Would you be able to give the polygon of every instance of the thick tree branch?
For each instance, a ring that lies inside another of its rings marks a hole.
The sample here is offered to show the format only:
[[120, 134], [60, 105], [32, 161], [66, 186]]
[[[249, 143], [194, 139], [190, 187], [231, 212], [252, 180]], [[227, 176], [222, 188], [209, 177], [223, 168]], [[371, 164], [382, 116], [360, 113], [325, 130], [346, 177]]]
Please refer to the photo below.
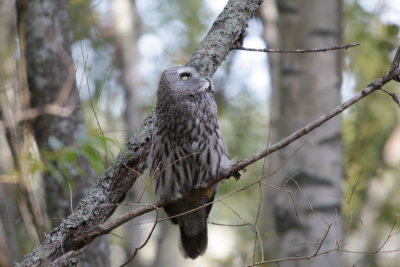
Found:
[[231, 49], [241, 45], [243, 37], [243, 34], [247, 26], [247, 22], [253, 15], [264, 0], [230, 0], [216, 20], [208, 33], [197, 48], [189, 61], [188, 65], [195, 67], [199, 72], [205, 75], [212, 76], [231, 50]]
[[[117, 157], [116, 161], [112, 164], [80, 203], [76, 211], [67, 218], [49, 234], [43, 240], [30, 254], [26, 255], [20, 266], [42, 266], [50, 264], [57, 264], [57, 266], [63, 266], [73, 262], [75, 257], [79, 256], [81, 252], [95, 237], [106, 233], [99, 225], [112, 215], [118, 205], [124, 198], [127, 192], [146, 167], [146, 161], [151, 142], [151, 133], [153, 125], [153, 118], [151, 114], [146, 120], [144, 124], [128, 142]], [[230, 0], [194, 53], [188, 64], [195, 67], [204, 74], [212, 76], [216, 70], [229, 53], [231, 45], [240, 42], [248, 22], [263, 1], [259, 0]]]

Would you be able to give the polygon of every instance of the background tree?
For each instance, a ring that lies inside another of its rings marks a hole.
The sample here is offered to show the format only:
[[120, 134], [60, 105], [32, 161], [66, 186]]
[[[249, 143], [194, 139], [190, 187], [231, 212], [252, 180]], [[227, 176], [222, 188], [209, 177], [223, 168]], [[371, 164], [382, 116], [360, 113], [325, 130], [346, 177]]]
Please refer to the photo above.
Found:
[[[342, 227], [341, 204], [342, 195], [341, 182], [343, 178], [340, 118], [335, 118], [321, 128], [306, 137], [295, 142], [269, 157], [271, 170], [280, 170], [268, 181], [275, 187], [291, 191], [291, 196], [284, 191], [273, 189], [267, 191], [267, 204], [271, 204], [277, 235], [274, 240], [276, 252], [281, 258], [297, 255], [313, 255], [320, 245], [322, 250], [333, 248], [341, 242]], [[272, 83], [277, 86], [273, 88], [272, 99], [271, 142], [276, 142], [307, 123], [328, 112], [340, 103], [341, 73], [341, 56], [339, 51], [325, 54], [281, 54], [277, 66], [272, 59], [269, 66], [276, 74]], [[279, 48], [286, 49], [317, 47], [328, 47], [341, 42], [342, 26], [341, 27], [342, 7], [341, 1], [330, 1], [326, 3], [311, 0], [302, 2], [290, 1], [281, 1], [277, 2], [279, 15], [278, 24]], [[342, 266], [342, 261], [340, 253], [331, 253], [302, 262], [285, 262], [281, 266]], [[275, 43], [271, 42], [271, 47], [276, 48]], [[286, 161], [285, 166], [279, 168]]]
[[[75, 155], [67, 151], [87, 137], [87, 133], [75, 80], [75, 69], [71, 54], [71, 42], [72, 35], [69, 20], [69, 9], [66, 1], [26, 1], [18, 1], [19, 33], [22, 60], [26, 59], [27, 83], [30, 94], [31, 107], [37, 111], [37, 116], [32, 118], [32, 130], [44, 164], [43, 180], [46, 202], [49, 227], [53, 227], [57, 225], [72, 212], [78, 202], [83, 196], [87, 187], [92, 184], [95, 177], [94, 171], [88, 160], [82, 154]], [[109, 261], [107, 240], [98, 239], [82, 258], [82, 266], [92, 266], [96, 265], [107, 266]]]

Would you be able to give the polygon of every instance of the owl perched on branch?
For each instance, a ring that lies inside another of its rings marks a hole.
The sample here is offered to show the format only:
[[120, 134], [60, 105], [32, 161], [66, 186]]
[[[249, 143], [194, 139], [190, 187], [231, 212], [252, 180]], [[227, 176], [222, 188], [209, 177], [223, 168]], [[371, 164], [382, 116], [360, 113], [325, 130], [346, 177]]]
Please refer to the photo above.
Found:
[[[222, 174], [233, 165], [228, 155], [227, 150], [222, 138], [217, 117], [217, 109], [213, 95], [214, 91], [213, 83], [209, 77], [200, 75], [195, 68], [188, 66], [179, 66], [164, 71], [160, 80], [156, 110], [155, 126], [153, 131], [152, 144], [149, 160], [150, 174], [154, 178], [156, 194], [161, 201], [177, 201], [167, 205], [164, 208], [168, 216], [177, 216], [170, 219], [174, 224], [178, 224], [180, 229], [181, 249], [184, 256], [194, 259], [203, 254], [207, 247], [207, 219], [212, 205], [196, 209], [213, 201], [216, 191], [216, 185], [206, 189], [203, 188], [210, 180]], [[194, 209], [193, 212], [185, 213]]]

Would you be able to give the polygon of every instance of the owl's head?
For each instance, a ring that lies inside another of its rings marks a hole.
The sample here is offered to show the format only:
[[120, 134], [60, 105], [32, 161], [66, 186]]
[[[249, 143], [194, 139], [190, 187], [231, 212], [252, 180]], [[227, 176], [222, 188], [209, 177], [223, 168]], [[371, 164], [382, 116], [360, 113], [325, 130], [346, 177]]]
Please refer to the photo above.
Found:
[[214, 88], [213, 84], [211, 80], [208, 76], [204, 76], [200, 75], [196, 69], [190, 66], [177, 66], [164, 71], [161, 76], [160, 85], [165, 85], [160, 87], [161, 90], [171, 90], [180, 93], [187, 94], [185, 93], [193, 94], [205, 92], [214, 92]]

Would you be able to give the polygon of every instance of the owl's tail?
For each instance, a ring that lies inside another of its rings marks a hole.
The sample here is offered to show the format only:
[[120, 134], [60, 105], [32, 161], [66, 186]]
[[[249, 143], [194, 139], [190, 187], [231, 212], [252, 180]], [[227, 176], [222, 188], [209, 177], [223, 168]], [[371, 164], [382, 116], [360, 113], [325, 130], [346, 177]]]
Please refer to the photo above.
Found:
[[[169, 204], [164, 207], [165, 210], [169, 216], [174, 216], [180, 214], [180, 216], [171, 218], [171, 222], [179, 225], [180, 231], [180, 245], [181, 251], [184, 257], [194, 259], [201, 255], [206, 251], [208, 242], [207, 233], [207, 219], [211, 209], [212, 205], [210, 205], [199, 209], [195, 209], [213, 201], [215, 194], [215, 189], [208, 189], [192, 193], [189, 197], [186, 197], [174, 203]], [[191, 211], [190, 214], [186, 212]]]
[[205, 251], [207, 247], [208, 240], [207, 233], [207, 224], [206, 224], [204, 229], [197, 234], [193, 236], [188, 235], [185, 231], [184, 227], [180, 226], [181, 249], [181, 250], [185, 258], [190, 257], [188, 258], [194, 259], [203, 254]]

